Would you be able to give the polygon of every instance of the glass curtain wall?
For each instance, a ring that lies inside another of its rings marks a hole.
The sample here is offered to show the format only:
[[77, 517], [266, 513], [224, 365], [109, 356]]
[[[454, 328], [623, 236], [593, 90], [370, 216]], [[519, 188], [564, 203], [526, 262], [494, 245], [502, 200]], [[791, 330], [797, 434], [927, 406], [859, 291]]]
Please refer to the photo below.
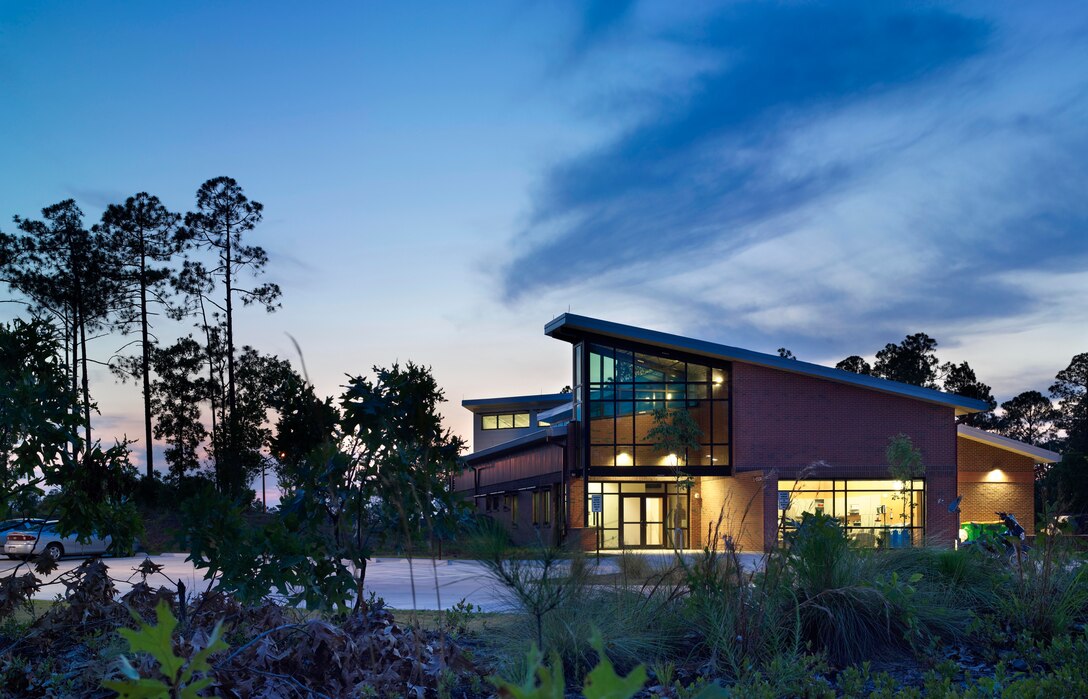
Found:
[[842, 524], [848, 535], [859, 544], [866, 547], [904, 547], [922, 543], [924, 535], [924, 480], [902, 482], [889, 480], [803, 480], [799, 481], [779, 481], [779, 490], [791, 493], [791, 506], [785, 513], [787, 531], [800, 520], [804, 512], [821, 513], [835, 517]]
[[[619, 476], [627, 467], [691, 468], [693, 473], [711, 468], [729, 469], [729, 378], [727, 369], [596, 344], [588, 344], [587, 400], [589, 460], [587, 465], [593, 468], [614, 468]], [[670, 454], [657, 450], [647, 434], [654, 425], [653, 412], [662, 408], [688, 411], [698, 425], [702, 434], [700, 446], [686, 454]], [[576, 383], [582, 378], [576, 372]]]

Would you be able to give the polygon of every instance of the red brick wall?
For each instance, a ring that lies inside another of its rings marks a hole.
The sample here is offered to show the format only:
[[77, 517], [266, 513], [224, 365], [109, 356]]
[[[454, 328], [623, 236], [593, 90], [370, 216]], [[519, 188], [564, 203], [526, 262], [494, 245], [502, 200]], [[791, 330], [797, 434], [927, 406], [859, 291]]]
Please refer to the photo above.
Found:
[[[693, 502], [692, 532], [693, 544], [698, 547], [709, 546], [722, 549], [721, 535], [729, 535], [741, 551], [762, 551], [765, 547], [764, 487], [768, 484], [773, 492], [776, 488], [776, 481], [765, 484], [761, 474], [749, 472], [733, 477], [701, 477], [697, 479], [696, 491], [700, 497]], [[719, 538], [716, 542], [709, 540], [716, 532]]]
[[958, 466], [958, 480], [959, 492], [962, 496], [960, 520], [964, 522], [972, 521], [997, 522], [996, 511], [1013, 512], [1029, 535], [1033, 535], [1035, 526], [1034, 497], [1034, 462], [1031, 457], [1023, 456], [976, 441], [960, 438], [959, 443]]
[[733, 368], [733, 406], [734, 464], [737, 470], [776, 468], [782, 478], [816, 461], [826, 461], [845, 477], [887, 478], [885, 452], [889, 439], [900, 433], [906, 433], [921, 451], [927, 467], [954, 472], [956, 433], [952, 408], [829, 381], [743, 363], [734, 363]]
[[956, 491], [956, 433], [953, 408], [789, 372], [737, 362], [733, 364], [733, 460], [735, 472], [775, 469], [778, 478], [790, 479], [815, 462], [824, 461], [830, 466], [829, 478], [888, 478], [885, 451], [890, 439], [900, 433], [908, 435], [921, 452], [926, 468], [927, 505], [926, 514], [927, 537], [934, 543], [950, 544], [958, 529], [958, 517], [946, 510]]

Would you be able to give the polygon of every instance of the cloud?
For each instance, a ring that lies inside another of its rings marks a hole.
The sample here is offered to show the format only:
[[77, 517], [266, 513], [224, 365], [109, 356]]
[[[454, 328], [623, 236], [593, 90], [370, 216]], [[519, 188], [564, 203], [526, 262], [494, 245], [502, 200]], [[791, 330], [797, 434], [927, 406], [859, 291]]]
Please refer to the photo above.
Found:
[[784, 177], [774, 166], [774, 157], [790, 133], [800, 127], [807, 115], [915, 82], [981, 51], [989, 32], [987, 23], [935, 10], [889, 12], [869, 3], [853, 8], [755, 3], [732, 6], [688, 42], [719, 52], [723, 66], [696, 80], [693, 94], [681, 108], [664, 102], [654, 116], [597, 150], [556, 166], [548, 174], [531, 219], [529, 237], [540, 241], [508, 266], [506, 289], [512, 297], [542, 286], [564, 283], [599, 271], [601, 263], [616, 268], [638, 265], [651, 255], [683, 253], [712, 239], [732, 238], [740, 248], [747, 244], [746, 226], [766, 220], [828, 193], [858, 174], [864, 163], [839, 160], [819, 163]]
[[686, 100], [667, 89], [648, 116], [606, 142], [549, 168], [501, 280], [511, 304], [530, 298], [560, 302], [592, 297], [643, 302], [648, 316], [669, 318], [671, 328], [738, 344], [777, 347], [785, 341], [815, 353], [863, 352], [916, 330], [962, 329], [967, 322], [1040, 313], [1044, 300], [1033, 285], [1012, 281], [1007, 272], [1024, 269], [1058, 271], [1088, 261], [1088, 207], [1082, 194], [1088, 181], [1088, 83], [1082, 70], [1087, 13], [1075, 5], [1042, 11], [984, 5], [986, 17], [916, 4], [733, 3], [693, 26], [662, 28], [656, 34], [701, 55], [717, 55], [716, 67], [694, 71]]
[[582, 5], [582, 10], [578, 20], [577, 32], [570, 45], [569, 61], [577, 60], [584, 57], [586, 53], [616, 32], [628, 18], [635, 5], [634, 0], [591, 0]]

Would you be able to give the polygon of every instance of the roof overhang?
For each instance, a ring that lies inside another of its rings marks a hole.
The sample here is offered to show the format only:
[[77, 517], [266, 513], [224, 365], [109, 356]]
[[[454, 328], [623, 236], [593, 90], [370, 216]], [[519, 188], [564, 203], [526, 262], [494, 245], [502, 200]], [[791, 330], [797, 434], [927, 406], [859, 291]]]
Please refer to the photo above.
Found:
[[997, 448], [1031, 458], [1037, 463], [1054, 463], [1061, 460], [1061, 455], [1049, 450], [970, 426], [961, 424], [957, 426], [957, 437], [983, 443]]
[[545, 325], [545, 335], [573, 343], [586, 335], [610, 338], [651, 347], [714, 359], [752, 364], [792, 373], [805, 375], [954, 408], [956, 416], [989, 410], [985, 402], [949, 393], [860, 374], [825, 366], [686, 337], [565, 313]]
[[462, 400], [462, 406], [472, 412], [491, 411], [509, 409], [527, 410], [534, 408], [551, 408], [571, 401], [571, 393], [559, 393], [522, 396], [512, 396]]
[[561, 405], [544, 411], [538, 412], [537, 417], [538, 421], [549, 422], [554, 422], [556, 418], [569, 420], [572, 419], [573, 411], [573, 402], [569, 401]]

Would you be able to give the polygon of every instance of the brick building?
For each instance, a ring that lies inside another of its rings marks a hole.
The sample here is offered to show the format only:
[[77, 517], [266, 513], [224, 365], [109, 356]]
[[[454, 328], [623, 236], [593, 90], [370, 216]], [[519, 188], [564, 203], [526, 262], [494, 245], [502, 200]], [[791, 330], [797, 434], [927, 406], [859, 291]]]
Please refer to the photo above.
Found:
[[[468, 400], [462, 404], [474, 413], [474, 453], [464, 458], [465, 468], [455, 479], [454, 490], [473, 500], [478, 511], [503, 523], [517, 542], [569, 542], [587, 549], [700, 547], [728, 540], [744, 550], [766, 550], [805, 511], [826, 513], [838, 518], [861, 545], [903, 546], [924, 541], [950, 546], [960, 534], [961, 521], [994, 521], [997, 510], [1014, 512], [1030, 531], [1034, 519], [1032, 489], [1034, 464], [1057, 461], [1057, 454], [956, 423], [956, 417], [986, 409], [987, 405], [969, 398], [790, 359], [565, 313], [546, 326], [545, 335], [572, 344], [571, 394]], [[910, 483], [891, 480], [884, 454], [891, 438], [906, 434], [922, 454], [926, 476]], [[655, 425], [685, 411], [697, 427], [699, 447], [666, 453], [651, 433]]]

